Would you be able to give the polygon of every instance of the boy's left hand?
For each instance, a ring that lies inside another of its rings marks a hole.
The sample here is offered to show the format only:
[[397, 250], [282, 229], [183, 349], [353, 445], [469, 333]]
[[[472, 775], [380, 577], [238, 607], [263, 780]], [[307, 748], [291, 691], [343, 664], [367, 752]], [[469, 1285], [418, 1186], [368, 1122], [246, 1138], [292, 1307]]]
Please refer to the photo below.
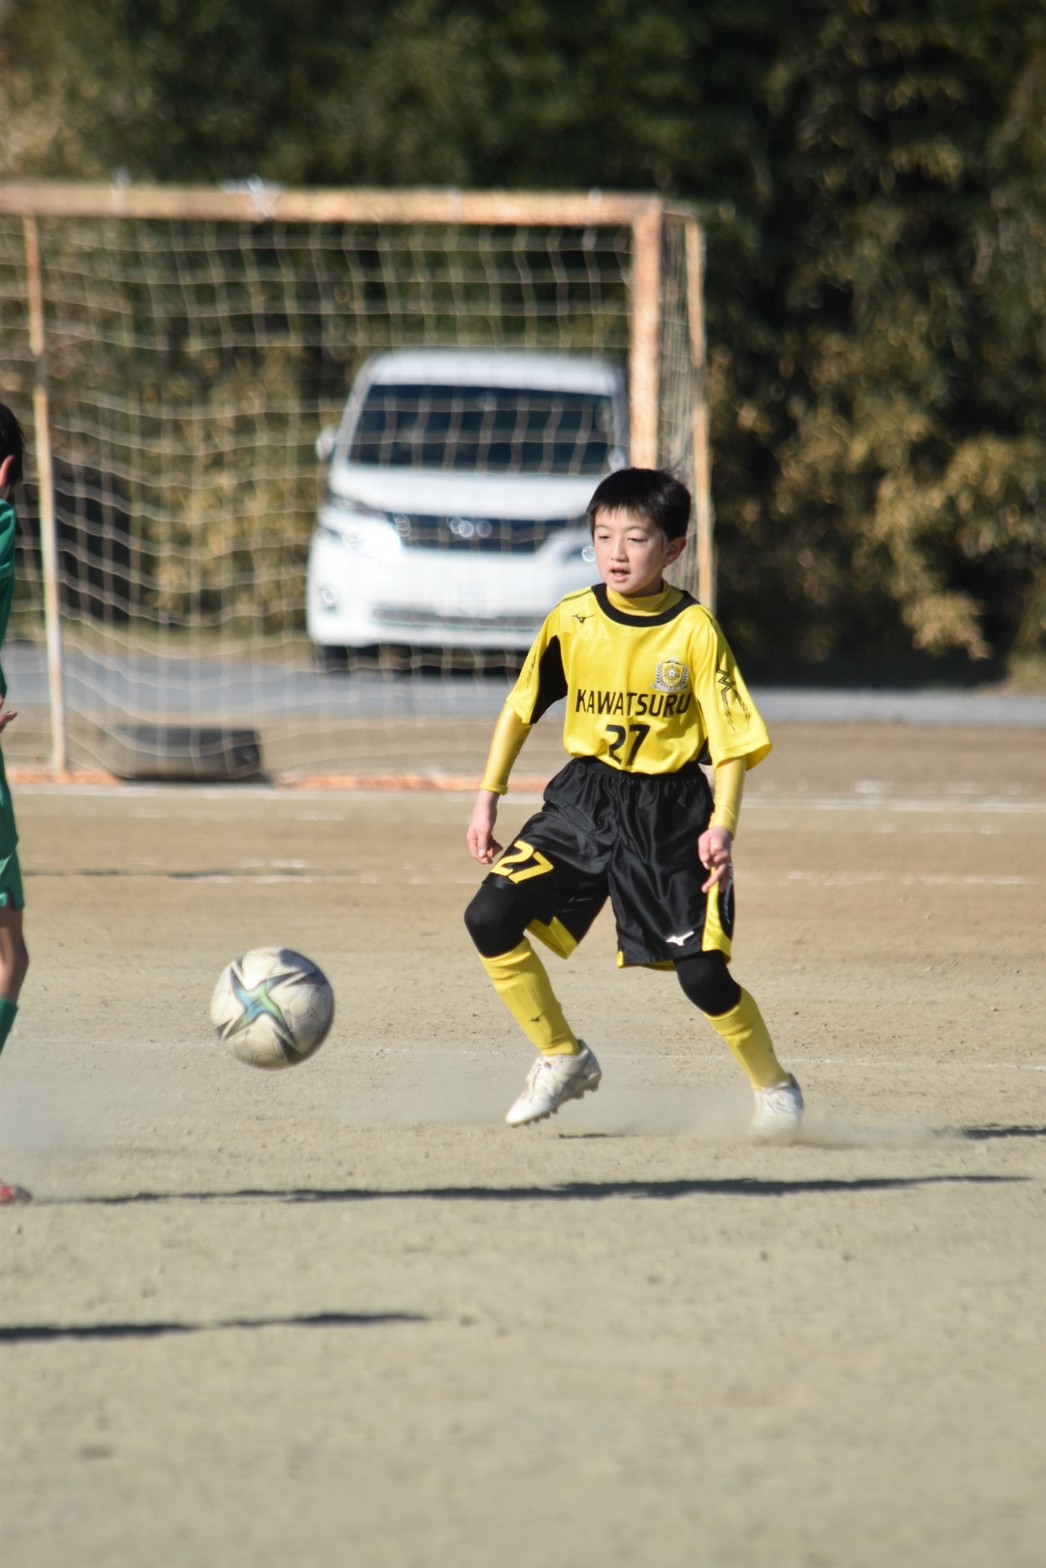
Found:
[[719, 827], [710, 827], [700, 835], [697, 845], [698, 858], [710, 874], [701, 890], [706, 893], [729, 876], [731, 865], [733, 836], [727, 829]]

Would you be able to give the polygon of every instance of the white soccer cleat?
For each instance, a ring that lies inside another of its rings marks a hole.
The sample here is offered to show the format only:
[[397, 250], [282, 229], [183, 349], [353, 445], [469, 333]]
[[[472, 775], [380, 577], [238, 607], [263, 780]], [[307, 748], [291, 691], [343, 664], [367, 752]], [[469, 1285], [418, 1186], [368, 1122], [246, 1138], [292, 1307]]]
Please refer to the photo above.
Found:
[[755, 1109], [751, 1125], [752, 1136], [761, 1141], [786, 1143], [797, 1139], [801, 1131], [804, 1108], [802, 1092], [795, 1077], [791, 1075], [784, 1084], [754, 1091]]
[[517, 1127], [542, 1120], [554, 1114], [567, 1101], [580, 1098], [586, 1093], [598, 1089], [602, 1074], [597, 1059], [584, 1042], [579, 1042], [581, 1049], [577, 1055], [539, 1056], [529, 1072], [523, 1092], [510, 1108], [505, 1119], [509, 1126]]

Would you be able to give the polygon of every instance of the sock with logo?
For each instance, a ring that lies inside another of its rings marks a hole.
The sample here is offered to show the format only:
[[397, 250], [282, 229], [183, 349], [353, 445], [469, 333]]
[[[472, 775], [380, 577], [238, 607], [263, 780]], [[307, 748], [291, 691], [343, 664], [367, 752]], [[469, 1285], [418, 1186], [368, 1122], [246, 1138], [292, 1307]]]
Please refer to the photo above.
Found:
[[726, 1043], [746, 1074], [753, 1088], [763, 1089], [777, 1086], [788, 1082], [788, 1075], [777, 1058], [769, 1032], [755, 1001], [748, 992], [741, 988], [741, 999], [730, 1012], [717, 1016], [707, 1015], [712, 1026]]
[[490, 977], [497, 993], [532, 1044], [544, 1055], [573, 1055], [580, 1051], [579, 1043], [566, 1021], [544, 966], [525, 937], [519, 945], [507, 953], [493, 957], [480, 956], [482, 964]]

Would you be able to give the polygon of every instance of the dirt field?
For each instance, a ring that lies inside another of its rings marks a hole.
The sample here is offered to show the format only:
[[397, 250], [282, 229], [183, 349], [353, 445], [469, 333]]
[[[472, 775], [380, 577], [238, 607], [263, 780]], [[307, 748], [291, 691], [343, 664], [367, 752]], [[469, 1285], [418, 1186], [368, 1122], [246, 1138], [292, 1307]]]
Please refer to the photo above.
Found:
[[[536, 1129], [510, 1133], [501, 1120], [531, 1061], [470, 951], [459, 916], [477, 879], [463, 847], [470, 798], [461, 793], [337, 794], [257, 788], [19, 789], [32, 967], [1, 1073], [3, 1176], [33, 1187], [35, 1203], [0, 1213], [0, 1554], [5, 1568], [343, 1568], [1041, 1568], [1046, 1537], [1046, 1032], [1046, 746], [1041, 732], [777, 727], [775, 755], [751, 777], [738, 851], [739, 927], [733, 971], [756, 993], [811, 1106], [806, 1140], [792, 1149], [753, 1148], [744, 1136], [748, 1102], [739, 1072], [668, 977], [616, 971], [606, 917], [568, 967], [550, 960], [569, 1014], [603, 1060], [602, 1091]], [[208, 995], [222, 965], [239, 950], [276, 941], [304, 949], [330, 972], [340, 1007], [333, 1037], [308, 1065], [267, 1076], [225, 1058], [208, 1033]], [[501, 821], [511, 831], [534, 802], [512, 795]]]

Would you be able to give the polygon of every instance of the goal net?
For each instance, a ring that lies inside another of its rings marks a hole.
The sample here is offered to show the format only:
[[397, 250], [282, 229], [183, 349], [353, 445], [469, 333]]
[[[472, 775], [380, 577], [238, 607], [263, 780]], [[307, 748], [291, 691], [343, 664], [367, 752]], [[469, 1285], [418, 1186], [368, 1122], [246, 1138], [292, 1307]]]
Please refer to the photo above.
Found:
[[[318, 651], [306, 606], [311, 541], [334, 479], [333, 436], [358, 375], [381, 351], [467, 349], [508, 356], [521, 372], [503, 376], [493, 437], [476, 444], [483, 399], [446, 404], [447, 388], [427, 389], [428, 435], [401, 443], [423, 453], [429, 479], [416, 503], [385, 507], [374, 492], [351, 530], [326, 529], [354, 549], [378, 512], [421, 587], [447, 584], [466, 558], [534, 590], [536, 551], [551, 538], [552, 521], [496, 514], [490, 497], [463, 508], [453, 482], [469, 459], [432, 457], [432, 437], [468, 430], [475, 461], [526, 481], [561, 462], [592, 488], [613, 461], [669, 466], [694, 489], [696, 528], [676, 579], [711, 603], [713, 582], [703, 400], [700, 231], [693, 213], [647, 197], [557, 197], [411, 192], [297, 192], [256, 187], [223, 190], [42, 185], [0, 186], [0, 397], [16, 409], [28, 437], [14, 608], [3, 662], [21, 718], [4, 736], [9, 762], [62, 773], [114, 772], [122, 776], [473, 780], [481, 770], [490, 723], [502, 704], [525, 617], [465, 602], [442, 642], [413, 637], [410, 622]], [[579, 392], [504, 412], [541, 354], [615, 369], [627, 391], [624, 435], [585, 443]], [[387, 392], [370, 444], [406, 418]], [[345, 591], [351, 598], [367, 574], [346, 548]], [[549, 421], [568, 438], [549, 441]], [[529, 746], [533, 772], [545, 759]]]

